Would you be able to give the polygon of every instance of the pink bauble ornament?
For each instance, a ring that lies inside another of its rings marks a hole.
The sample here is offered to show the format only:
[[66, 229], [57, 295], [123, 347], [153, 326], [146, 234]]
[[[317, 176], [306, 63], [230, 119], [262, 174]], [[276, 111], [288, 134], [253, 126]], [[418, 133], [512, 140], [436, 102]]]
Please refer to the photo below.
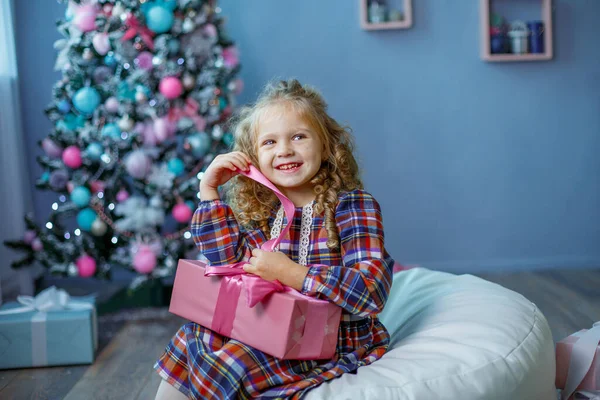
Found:
[[106, 55], [110, 49], [110, 45], [109, 38], [108, 34], [104, 32], [100, 32], [95, 34], [92, 40], [92, 43], [94, 48], [99, 55]]
[[73, 192], [74, 186], [73, 182], [69, 181], [70, 182], [67, 182], [66, 186], [69, 193]]
[[156, 118], [153, 125], [154, 131], [154, 138], [155, 136], [157, 142], [160, 143], [164, 141], [169, 137], [168, 122], [166, 118]]
[[43, 250], [43, 246], [42, 242], [39, 238], [35, 238], [32, 242], [31, 245], [33, 250], [35, 251], [39, 251]]
[[76, 260], [76, 264], [79, 276], [86, 278], [94, 275], [96, 271], [96, 263], [95, 259], [90, 256], [86, 254], [81, 256]]
[[206, 36], [213, 38], [217, 36], [217, 31], [216, 27], [212, 24], [208, 24], [204, 26], [203, 31]]
[[184, 203], [179, 203], [173, 207], [172, 214], [175, 220], [181, 223], [186, 223], [190, 221], [192, 217], [193, 213], [193, 211]]
[[129, 193], [124, 189], [121, 189], [116, 195], [116, 197], [117, 201], [122, 202], [126, 201], [129, 197]]
[[144, 245], [140, 245], [137, 252], [133, 258], [133, 266], [135, 270], [139, 273], [143, 274], [147, 274], [153, 271], [156, 266], [157, 261], [156, 256], [151, 247]]
[[224, 65], [228, 68], [232, 68], [236, 67], [239, 63], [239, 54], [237, 49], [235, 46], [231, 46], [224, 49], [223, 48], [222, 54]]
[[102, 181], [92, 181], [89, 183], [92, 193], [94, 193], [103, 192], [105, 188], [106, 184]]
[[143, 52], [142, 52], [136, 57], [134, 61], [137, 66], [141, 69], [149, 71], [153, 68], [153, 62], [152, 64], [153, 55], [152, 53], [145, 51]]
[[63, 148], [57, 144], [52, 140], [48, 138], [46, 138], [42, 140], [41, 146], [45, 153], [51, 158], [59, 158], [61, 157], [63, 152]]
[[144, 179], [150, 171], [151, 167], [151, 160], [148, 158], [143, 150], [135, 150], [127, 156], [124, 163], [127, 171], [132, 177], [139, 179]]
[[36, 232], [32, 230], [27, 230], [24, 234], [23, 240], [25, 244], [31, 245], [34, 240], [37, 236]]
[[105, 104], [105, 108], [108, 112], [112, 113], [116, 113], [118, 111], [119, 107], [119, 101], [114, 97], [110, 97], [106, 100]]
[[182, 84], [178, 78], [172, 76], [161, 79], [159, 86], [159, 90], [164, 97], [168, 99], [174, 99], [178, 97], [182, 94], [183, 90]]
[[81, 153], [80, 149], [76, 146], [68, 146], [64, 151], [62, 155], [62, 159], [65, 165], [73, 169], [79, 168], [82, 164], [82, 160]]
[[75, 16], [73, 22], [76, 27], [83, 32], [87, 32], [92, 31], [96, 29], [96, 20], [97, 10], [95, 6], [91, 4], [87, 4], [77, 8], [75, 12]]

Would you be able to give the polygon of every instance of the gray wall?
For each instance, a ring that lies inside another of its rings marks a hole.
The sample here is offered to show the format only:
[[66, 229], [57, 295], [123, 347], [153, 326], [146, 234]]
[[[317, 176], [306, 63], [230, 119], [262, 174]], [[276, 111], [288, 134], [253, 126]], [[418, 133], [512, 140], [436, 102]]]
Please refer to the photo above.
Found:
[[[236, 1], [222, 0], [220, 4], [228, 20], [228, 31], [240, 48], [246, 89], [239, 101], [252, 101], [265, 82], [274, 77], [295, 77], [319, 87], [329, 102], [331, 115], [354, 128], [366, 185], [383, 206], [388, 249], [402, 263], [416, 263], [433, 268], [457, 272], [509, 269], [533, 269], [553, 267], [599, 267], [600, 263], [600, 48], [596, 42], [600, 36], [600, 0], [555, 0], [555, 59], [549, 62], [509, 63], [484, 63], [479, 58], [479, 12], [478, 1], [414, 0], [414, 28], [407, 30], [370, 32], [359, 29], [357, 0], [307, 0], [300, 2], [273, 0]], [[51, 0], [18, 0], [17, 5], [17, 33], [22, 105], [32, 181], [42, 173], [33, 156], [40, 153], [33, 143], [47, 135], [50, 125], [41, 112], [51, 98], [52, 83], [60, 77], [52, 70], [55, 54], [51, 44], [59, 37], [54, 20], [64, 14], [64, 7]], [[34, 192], [35, 211], [39, 221], [46, 217], [54, 195]], [[539, 2], [529, 1], [532, 8]]]

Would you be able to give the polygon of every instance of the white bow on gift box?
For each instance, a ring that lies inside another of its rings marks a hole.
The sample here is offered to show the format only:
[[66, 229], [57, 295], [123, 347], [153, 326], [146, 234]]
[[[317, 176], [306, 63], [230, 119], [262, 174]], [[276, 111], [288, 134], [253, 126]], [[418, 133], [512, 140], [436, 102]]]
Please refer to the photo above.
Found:
[[48, 312], [61, 311], [73, 311], [92, 310], [92, 332], [94, 349], [97, 349], [97, 325], [95, 307], [89, 300], [95, 296], [86, 297], [89, 301], [72, 299], [66, 291], [53, 286], [41, 291], [36, 297], [28, 296], [18, 296], [17, 301], [23, 306], [0, 311], [0, 316], [17, 314], [31, 312], [35, 312], [31, 319], [31, 322], [35, 328], [32, 331], [32, 366], [43, 366], [48, 365], [48, 361], [46, 343], [46, 324]]
[[576, 400], [600, 400], [600, 391], [575, 391], [583, 380], [591, 367], [596, 351], [596, 349], [600, 342], [600, 320], [594, 324], [592, 328], [582, 334], [574, 345], [572, 349], [565, 387], [561, 394], [561, 400], [567, 400], [572, 394]]

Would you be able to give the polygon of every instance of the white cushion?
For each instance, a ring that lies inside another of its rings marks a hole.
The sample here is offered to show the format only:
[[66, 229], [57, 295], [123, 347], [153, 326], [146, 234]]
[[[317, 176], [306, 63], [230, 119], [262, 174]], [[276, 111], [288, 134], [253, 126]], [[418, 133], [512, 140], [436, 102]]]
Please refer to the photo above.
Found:
[[390, 348], [383, 358], [368, 366], [359, 368], [355, 374], [345, 374], [308, 392], [307, 400], [353, 399], [370, 400], [400, 399], [529, 400], [556, 400], [554, 343], [546, 319], [537, 307], [521, 295], [500, 286], [470, 275], [456, 275], [417, 268], [400, 272], [395, 275], [391, 294], [380, 318], [392, 336]]

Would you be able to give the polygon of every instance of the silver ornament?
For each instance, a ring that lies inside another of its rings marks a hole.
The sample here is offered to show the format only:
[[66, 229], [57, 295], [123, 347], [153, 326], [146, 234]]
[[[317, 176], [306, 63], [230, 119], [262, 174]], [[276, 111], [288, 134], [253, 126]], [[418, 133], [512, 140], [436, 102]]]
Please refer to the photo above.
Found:
[[184, 33], [188, 33], [194, 30], [195, 26], [194, 22], [190, 19], [188, 19], [186, 18], [182, 26], [182, 30]]
[[223, 131], [220, 125], [215, 125], [212, 131], [212, 137], [218, 140], [221, 139], [223, 135]]
[[136, 102], [140, 103], [144, 103], [147, 99], [147, 97], [144, 92], [140, 91], [137, 91], [135, 95]]
[[82, 55], [83, 59], [87, 61], [91, 61], [92, 60], [94, 56], [90, 48], [85, 48]]
[[[132, 129], [134, 125], [134, 122], [127, 114], [121, 118], [118, 123], [119, 128], [123, 131], [128, 131]], [[136, 92], [136, 96], [137, 98], [137, 94]]]
[[91, 229], [91, 233], [96, 236], [103, 236], [107, 231], [107, 225], [100, 219], [96, 219], [92, 224]]
[[182, 83], [183, 85], [186, 90], [190, 90], [194, 88], [196, 81], [195, 83], [195, 79], [191, 74], [187, 74], [187, 73], [183, 76]]

